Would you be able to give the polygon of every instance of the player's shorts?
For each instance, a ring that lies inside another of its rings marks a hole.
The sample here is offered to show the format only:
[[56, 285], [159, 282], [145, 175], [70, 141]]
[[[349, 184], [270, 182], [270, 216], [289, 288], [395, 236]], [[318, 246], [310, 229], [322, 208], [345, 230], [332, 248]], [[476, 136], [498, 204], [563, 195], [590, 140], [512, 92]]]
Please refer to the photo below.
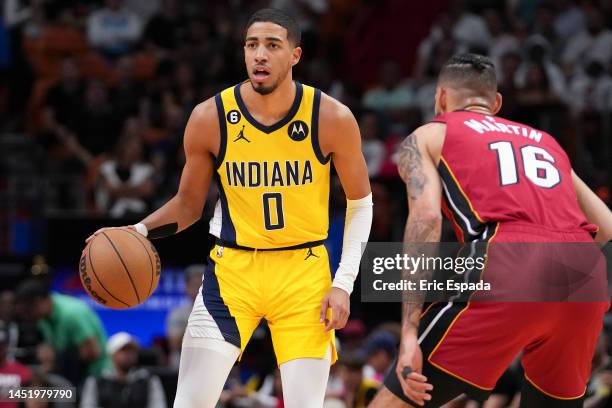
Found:
[[[437, 407], [464, 393], [481, 402], [487, 399], [499, 379], [515, 357], [522, 353], [521, 363], [524, 369], [523, 396], [533, 403], [523, 406], [580, 406], [585, 392], [591, 369], [591, 363], [597, 339], [602, 329], [603, 317], [609, 306], [608, 301], [594, 302], [505, 302], [469, 301], [465, 303], [444, 302], [431, 304], [424, 312], [419, 325], [419, 340], [423, 355], [423, 374], [433, 386], [432, 399], [424, 406]], [[531, 226], [500, 224], [494, 242], [593, 242], [588, 233], [556, 233]], [[414, 404], [405, 397], [397, 378], [394, 363], [384, 383], [388, 389], [406, 402]], [[484, 271], [489, 274], [489, 264]]]
[[252, 334], [263, 318], [267, 319], [278, 364], [300, 358], [325, 358], [331, 347], [331, 363], [337, 360], [333, 329], [325, 333], [325, 323], [320, 322], [320, 312], [323, 298], [331, 287], [331, 277], [328, 255], [324, 245], [307, 248], [285, 250], [245, 250], [215, 245], [210, 254], [210, 261], [204, 275], [202, 287], [195, 301], [186, 329], [192, 337], [213, 338], [226, 341], [244, 350]]

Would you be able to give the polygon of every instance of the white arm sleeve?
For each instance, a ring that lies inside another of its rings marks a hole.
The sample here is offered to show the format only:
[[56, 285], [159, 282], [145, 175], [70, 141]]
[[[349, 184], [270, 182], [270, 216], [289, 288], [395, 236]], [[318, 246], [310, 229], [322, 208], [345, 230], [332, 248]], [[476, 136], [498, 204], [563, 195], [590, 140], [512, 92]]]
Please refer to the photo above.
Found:
[[367, 242], [369, 237], [373, 214], [373, 208], [372, 195], [371, 193], [365, 197], [357, 200], [347, 200], [347, 204], [344, 233], [341, 260], [333, 281], [332, 286], [344, 290], [350, 295], [353, 289], [354, 282], [359, 271], [359, 266], [362, 254], [362, 244]]

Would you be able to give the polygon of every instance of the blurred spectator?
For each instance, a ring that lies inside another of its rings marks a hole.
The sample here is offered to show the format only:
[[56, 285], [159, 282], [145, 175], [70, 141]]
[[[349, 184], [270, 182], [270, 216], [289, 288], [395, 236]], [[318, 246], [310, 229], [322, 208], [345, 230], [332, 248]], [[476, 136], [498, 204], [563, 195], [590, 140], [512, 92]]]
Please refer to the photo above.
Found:
[[147, 21], [159, 11], [162, 6], [162, 0], [123, 0], [123, 4], [126, 9], [139, 16], [143, 21]]
[[544, 65], [535, 62], [525, 66], [525, 76], [518, 99], [523, 108], [540, 108], [549, 106], [560, 102], [559, 96], [554, 90], [551, 85], [551, 81]]
[[364, 378], [363, 370], [366, 362], [362, 358], [355, 356], [350, 356], [345, 361], [346, 368], [343, 373], [344, 391], [343, 400], [348, 408], [365, 408], [371, 402], [377, 391], [380, 385], [376, 380]]
[[110, 94], [113, 106], [118, 116], [119, 123], [123, 123], [130, 117], [138, 116], [141, 99], [144, 97], [145, 91], [144, 86], [137, 79], [135, 75], [135, 66], [134, 58], [130, 56], [123, 56], [117, 62], [115, 68], [116, 80]]
[[574, 0], [556, 0], [555, 3], [557, 7], [557, 13], [555, 17], [554, 24], [555, 29], [560, 41], [564, 42], [568, 39], [582, 31], [585, 27], [586, 23], [586, 19], [583, 10], [578, 6]]
[[100, 211], [105, 211], [114, 218], [144, 213], [148, 208], [148, 200], [154, 191], [153, 172], [153, 166], [142, 160], [142, 143], [132, 128], [137, 126], [137, 122], [134, 118], [126, 122], [124, 133], [116, 146], [114, 158], [101, 163], [99, 185], [97, 191], [97, 206]]
[[456, 19], [452, 29], [453, 37], [459, 46], [466, 50], [488, 50], [491, 39], [485, 20], [471, 9], [469, 2], [457, 1], [455, 3], [456, 9], [451, 11], [455, 13]]
[[274, 372], [266, 376], [261, 386], [251, 399], [256, 407], [261, 408], [277, 408], [284, 407], [280, 370], [276, 369]]
[[365, 342], [362, 351], [366, 359], [366, 364], [363, 371], [364, 378], [372, 379], [380, 383], [384, 380], [384, 377], [390, 368], [395, 356], [398, 343], [398, 339], [392, 334], [384, 330], [378, 330], [371, 333]]
[[414, 93], [408, 82], [402, 79], [402, 75], [399, 64], [394, 61], [387, 61], [381, 64], [379, 74], [379, 83], [373, 88], [367, 91], [363, 96], [362, 103], [365, 108], [371, 109], [388, 116], [394, 131], [404, 131], [401, 123], [405, 118], [407, 111], [412, 105], [414, 101]]
[[592, 376], [587, 388], [587, 393], [584, 405], [585, 408], [604, 408], [612, 405], [612, 358], [609, 353], [608, 349], [609, 345], [609, 337], [605, 331], [602, 331], [597, 343], [592, 363]]
[[202, 284], [202, 280], [205, 269], [205, 265], [191, 265], [186, 268], [184, 272], [185, 293], [189, 299], [183, 305], [169, 311], [166, 322], [167, 331], [167, 335], [170, 351], [170, 361], [169, 365], [174, 368], [178, 369], [180, 358], [180, 353], [183, 337], [193, 305]]
[[107, 352], [112, 358], [112, 367], [104, 371], [101, 375], [87, 377], [82, 392], [80, 408], [89, 408], [106, 407], [123, 408], [141, 407], [146, 408], [166, 408], [166, 401], [164, 391], [160, 379], [155, 375], [150, 374], [146, 369], [138, 367], [138, 356], [139, 346], [135, 338], [125, 332], [119, 332], [110, 337], [107, 344]]
[[498, 90], [503, 96], [503, 101], [501, 110], [499, 115], [510, 120], [517, 120], [519, 108], [517, 99], [519, 90], [515, 80], [516, 74], [521, 64], [521, 56], [516, 52], [511, 51], [502, 55], [498, 66], [497, 67]]
[[150, 47], [151, 46], [163, 55], [176, 49], [180, 39], [179, 35], [184, 23], [184, 18], [180, 13], [180, 9], [177, 0], [163, 0], [161, 11], [153, 16], [146, 26], [144, 34], [144, 39]]
[[600, 10], [594, 9], [589, 9], [587, 16], [587, 27], [574, 36], [569, 40], [561, 57], [561, 61], [565, 66], [568, 73], [571, 73], [575, 67], [586, 61], [598, 60], [607, 65], [611, 61], [612, 55], [612, 31], [607, 28], [603, 15]]
[[140, 39], [143, 31], [141, 19], [135, 14], [122, 7], [122, 0], [106, 0], [104, 8], [94, 11], [89, 17], [87, 24], [87, 35], [89, 43], [105, 55], [113, 58], [126, 54]]
[[487, 28], [491, 36], [490, 44], [488, 50], [489, 57], [491, 58], [497, 68], [499, 73], [500, 60], [503, 55], [511, 51], [515, 51], [520, 49], [520, 43], [519, 38], [507, 31], [507, 28], [499, 11], [491, 8], [484, 11], [484, 17], [486, 21]]
[[90, 81], [86, 86], [84, 104], [81, 112], [77, 119], [77, 141], [91, 156], [96, 156], [109, 151], [115, 146], [121, 126], [120, 125], [120, 119], [109, 99], [109, 92], [107, 86], [103, 83], [99, 81]]
[[569, 92], [567, 101], [573, 113], [577, 115], [585, 111], [609, 112], [612, 107], [612, 79], [606, 72], [604, 65], [596, 59], [585, 64], [584, 72], [578, 73], [574, 76], [569, 86]]
[[[239, 366], [235, 365], [230, 372], [219, 399], [219, 403], [220, 407], [237, 405], [238, 406], [249, 406], [249, 404], [253, 404], [253, 401], [249, 399], [249, 392], [246, 387], [242, 384], [240, 376], [241, 376], [241, 369]], [[270, 401], [273, 403], [278, 400], [274, 399]]]
[[7, 348], [6, 353], [9, 360], [15, 358], [19, 340], [19, 328], [15, 318], [15, 296], [13, 291], [5, 290], [0, 293], [0, 320], [5, 326], [4, 330], [5, 330], [7, 336], [6, 343]]
[[[6, 322], [0, 320], [0, 395], [5, 396], [9, 388], [25, 386], [31, 377], [31, 370], [26, 366], [9, 358], [8, 354], [10, 334], [9, 332], [9, 328]], [[0, 407], [5, 408], [17, 408], [19, 403], [0, 402]]]
[[[557, 98], [564, 97], [566, 90], [566, 82], [562, 71], [552, 58], [551, 52], [551, 45], [542, 35], [532, 35], [525, 40], [524, 48], [526, 55], [526, 59], [517, 71], [515, 79], [517, 84], [520, 88], [526, 87], [526, 83], [534, 78], [527, 78], [532, 73], [531, 68], [535, 65], [540, 66], [543, 70], [546, 77], [547, 87]], [[534, 85], [532, 82], [529, 87]]]
[[484, 405], [485, 408], [503, 408], [507, 407], [512, 408], [518, 408], [520, 401], [520, 392], [524, 378], [524, 372], [520, 361], [522, 356], [519, 354], [510, 365], [498, 380], [489, 398]]
[[392, 242], [401, 240], [403, 232], [403, 227], [398, 221], [397, 206], [395, 206], [387, 185], [377, 181], [371, 183], [373, 198], [377, 202], [373, 209], [374, 214], [370, 237], [370, 242]]
[[362, 149], [366, 162], [368, 170], [368, 174], [370, 178], [378, 176], [382, 164], [385, 158], [386, 154], [385, 146], [381, 139], [379, 119], [377, 114], [372, 111], [366, 111], [359, 116], [359, 126], [362, 138]]
[[534, 24], [533, 25], [533, 30], [535, 34], [538, 34], [545, 38], [551, 46], [552, 50], [552, 55], [556, 58], [558, 54], [558, 47], [563, 45], [558, 42], [558, 36], [554, 26], [554, 7], [549, 3], [541, 3], [538, 7], [536, 11]]
[[342, 341], [342, 346], [343, 352], [347, 352], [350, 353], [356, 351], [361, 345], [365, 337], [366, 333], [366, 328], [362, 320], [354, 318], [350, 318], [344, 328], [337, 332], [338, 336]]
[[78, 142], [79, 122], [85, 99], [85, 85], [82, 79], [81, 74], [74, 58], [64, 58], [61, 63], [60, 81], [47, 92], [44, 103], [43, 114], [43, 122], [45, 131], [49, 133], [45, 137], [47, 146], [52, 149], [62, 146], [68, 150], [68, 156], [61, 152], [53, 152], [59, 166], [61, 170], [74, 170], [74, 159], [78, 158], [81, 162], [87, 162], [91, 159], [88, 153], [74, 149]]
[[28, 307], [20, 310], [30, 319], [37, 321], [46, 343], [52, 346], [57, 356], [57, 372], [74, 384], [79, 384], [87, 374], [93, 375], [101, 373], [103, 369], [109, 365], [109, 361], [104, 349], [106, 338], [105, 331], [97, 315], [83, 302], [75, 298], [57, 293], [50, 293], [46, 284], [38, 280], [32, 279], [25, 281], [19, 285], [16, 291], [17, 302]]
[[[54, 388], [63, 390], [67, 390], [68, 388], [73, 386], [71, 383], [61, 376], [37, 370], [33, 374], [28, 384], [28, 387], [37, 388]], [[32, 399], [30, 399], [25, 402], [25, 408], [73, 408], [77, 406], [76, 402], [53, 402], [39, 401]], [[73, 398], [77, 398], [75, 390], [73, 388]]]
[[434, 51], [442, 44], [451, 44], [453, 49], [455, 48], [455, 42], [452, 31], [453, 27], [453, 18], [450, 13], [444, 12], [439, 14], [433, 23], [428, 36], [421, 41], [418, 47], [417, 54], [417, 60], [415, 65], [414, 74], [415, 79], [419, 84], [427, 77], [434, 76], [436, 73], [430, 68], [432, 60], [434, 60]]

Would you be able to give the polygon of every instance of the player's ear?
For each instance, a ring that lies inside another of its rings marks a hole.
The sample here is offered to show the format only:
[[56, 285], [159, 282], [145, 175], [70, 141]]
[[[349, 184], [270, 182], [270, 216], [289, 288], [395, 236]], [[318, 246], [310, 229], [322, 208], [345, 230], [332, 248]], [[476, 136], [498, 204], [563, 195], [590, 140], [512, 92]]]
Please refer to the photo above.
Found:
[[495, 115], [499, 112], [502, 106], [503, 99], [501, 94], [498, 92], [496, 92], [495, 102], [493, 112], [494, 116]]
[[447, 112], [447, 94], [446, 89], [440, 86], [439, 85], [436, 89], [435, 100], [435, 111], [437, 115]]
[[291, 62], [292, 66], [295, 66], [300, 60], [302, 54], [302, 50], [300, 46], [294, 48], [292, 53]]

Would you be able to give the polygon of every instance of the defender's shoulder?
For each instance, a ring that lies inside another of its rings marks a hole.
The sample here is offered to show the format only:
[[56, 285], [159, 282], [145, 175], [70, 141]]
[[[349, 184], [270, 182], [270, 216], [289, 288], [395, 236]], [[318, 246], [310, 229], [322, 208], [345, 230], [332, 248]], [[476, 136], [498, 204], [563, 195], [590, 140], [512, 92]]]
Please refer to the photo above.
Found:
[[446, 123], [440, 122], [429, 122], [412, 131], [417, 137], [422, 138], [420, 137], [426, 138], [434, 136], [438, 136], [442, 135], [443, 136], [446, 130]]

